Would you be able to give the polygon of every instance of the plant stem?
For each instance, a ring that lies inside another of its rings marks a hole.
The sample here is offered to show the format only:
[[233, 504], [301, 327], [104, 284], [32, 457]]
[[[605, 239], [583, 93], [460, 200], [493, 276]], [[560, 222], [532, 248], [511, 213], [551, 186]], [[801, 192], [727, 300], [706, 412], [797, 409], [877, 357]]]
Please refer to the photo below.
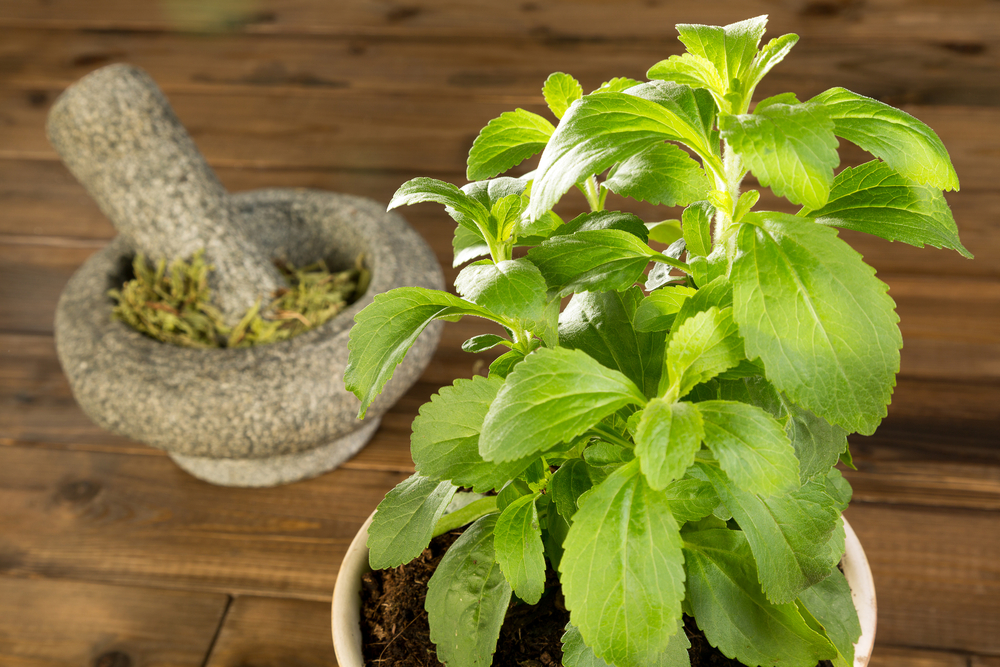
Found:
[[475, 501], [464, 507], [442, 517], [435, 526], [432, 537], [436, 537], [455, 529], [461, 527], [497, 510], [497, 496], [488, 496]]
[[604, 200], [606, 195], [603, 196], [597, 183], [596, 176], [592, 175], [584, 182], [584, 193], [590, 207], [594, 212], [603, 210]]

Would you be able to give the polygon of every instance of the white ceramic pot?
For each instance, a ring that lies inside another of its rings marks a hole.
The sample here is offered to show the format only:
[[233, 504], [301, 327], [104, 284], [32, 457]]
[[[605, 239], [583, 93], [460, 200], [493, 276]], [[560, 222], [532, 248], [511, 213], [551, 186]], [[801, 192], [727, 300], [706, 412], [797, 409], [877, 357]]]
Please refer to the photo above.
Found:
[[[353, 540], [342, 562], [333, 593], [332, 608], [332, 633], [337, 662], [340, 667], [364, 667], [360, 626], [360, 602], [361, 577], [370, 570], [367, 545], [367, 531], [374, 513], [363, 525]], [[858, 614], [863, 633], [855, 646], [855, 656], [854, 667], [867, 667], [872, 651], [876, 627], [876, 601], [873, 578], [865, 553], [855, 533], [845, 518], [846, 550], [841, 566], [851, 588], [854, 605]]]

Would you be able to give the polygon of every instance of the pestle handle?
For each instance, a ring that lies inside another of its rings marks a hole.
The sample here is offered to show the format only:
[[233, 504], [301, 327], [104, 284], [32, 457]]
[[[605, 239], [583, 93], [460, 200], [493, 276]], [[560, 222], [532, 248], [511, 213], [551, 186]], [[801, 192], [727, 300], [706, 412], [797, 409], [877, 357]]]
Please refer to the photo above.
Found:
[[286, 283], [266, 252], [256, 246], [244, 231], [227, 193], [172, 110], [165, 96], [146, 72], [134, 66], [119, 64], [98, 69], [67, 89], [50, 110], [47, 126], [48, 138], [65, 163], [117, 229], [136, 249], [155, 259], [187, 258], [204, 248], [206, 260], [216, 267], [210, 279], [213, 300], [231, 326], [260, 298], [266, 303], [272, 292]]

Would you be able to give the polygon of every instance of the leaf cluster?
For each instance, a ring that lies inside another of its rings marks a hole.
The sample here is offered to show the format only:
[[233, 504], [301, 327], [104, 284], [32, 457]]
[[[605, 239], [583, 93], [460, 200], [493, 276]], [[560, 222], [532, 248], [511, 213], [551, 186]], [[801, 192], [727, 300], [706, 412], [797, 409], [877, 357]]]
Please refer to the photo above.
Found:
[[[747, 665], [813, 666], [823, 659], [848, 667], [860, 630], [846, 581], [837, 567], [845, 549], [841, 513], [852, 493], [835, 465], [850, 462], [847, 434], [874, 432], [890, 400], [902, 343], [893, 302], [872, 268], [836, 234], [841, 227], [911, 244], [950, 248], [967, 256], [941, 189], [958, 189], [957, 177], [942, 143], [928, 126], [899, 110], [837, 87], [803, 103], [790, 92], [750, 104], [758, 81], [790, 51], [798, 37], [788, 34], [761, 45], [766, 16], [722, 27], [678, 25], [687, 52], [652, 66], [648, 83], [616, 78], [588, 94], [569, 74], [553, 73], [542, 90], [556, 123], [521, 109], [502, 114], [483, 129], [469, 152], [467, 186], [418, 177], [400, 187], [389, 207], [428, 201], [443, 204], [455, 221], [456, 294], [407, 286], [379, 296], [355, 318], [345, 382], [361, 401], [361, 417], [425, 325], [472, 315], [501, 324], [506, 335], [477, 335], [462, 346], [471, 353], [502, 347], [487, 376], [457, 380], [432, 397], [413, 422], [411, 449], [417, 472], [380, 503], [368, 534], [372, 567], [393, 567], [416, 557], [435, 534], [472, 522], [430, 581], [427, 608], [439, 658], [450, 667], [489, 665], [509, 600], [534, 605], [543, 595], [547, 563], [557, 569], [571, 619], [563, 640], [566, 667], [687, 665], [687, 642], [679, 620], [690, 614], [712, 644]], [[604, 210], [608, 191], [660, 205], [684, 207], [680, 219], [652, 225], [629, 213]], [[760, 193], [740, 190], [746, 174], [802, 207], [797, 215], [754, 210]], [[584, 193], [591, 210], [565, 222], [551, 209], [574, 186]], [[874, 161], [836, 172], [841, 138], [874, 154]], [[517, 178], [499, 175], [540, 152], [537, 170]], [[479, 500], [451, 512], [458, 487], [472, 488]]]
[[151, 266], [142, 253], [136, 254], [132, 264], [134, 276], [119, 289], [109, 290], [108, 295], [115, 301], [112, 317], [161, 342], [191, 348], [247, 347], [282, 341], [319, 326], [333, 317], [367, 290], [370, 275], [360, 256], [354, 268], [334, 273], [321, 261], [299, 268], [284, 262], [276, 263], [290, 286], [278, 290], [269, 304], [262, 308], [259, 300], [233, 328], [226, 325], [219, 310], [212, 305], [208, 278], [213, 267], [205, 263], [203, 251], [198, 251], [190, 260], [176, 259], [168, 265], [163, 259]]

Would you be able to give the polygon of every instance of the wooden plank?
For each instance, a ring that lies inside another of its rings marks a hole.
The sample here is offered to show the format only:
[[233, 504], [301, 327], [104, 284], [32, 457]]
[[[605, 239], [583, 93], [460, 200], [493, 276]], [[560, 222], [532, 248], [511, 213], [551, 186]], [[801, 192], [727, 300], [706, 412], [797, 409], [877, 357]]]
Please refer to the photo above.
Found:
[[[0, 72], [0, 82], [25, 91], [65, 87], [99, 66], [125, 61], [146, 69], [166, 92], [232, 90], [282, 92], [288, 95], [321, 96], [340, 89], [357, 89], [498, 95], [537, 96], [543, 81], [553, 70], [573, 73], [588, 91], [615, 75], [643, 79], [651, 64], [682, 51], [679, 40], [637, 39], [566, 44], [560, 40], [490, 40], [357, 37], [300, 36], [218, 33], [209, 36], [186, 34], [44, 30], [0, 27], [0, 57], [7, 66]], [[996, 106], [1000, 101], [1000, 89], [991, 84], [1000, 74], [1000, 62], [996, 49], [915, 39], [891, 42], [858, 40], [847, 34], [825, 35], [805, 26], [793, 55], [769, 75], [757, 92], [760, 98], [793, 89], [802, 100], [837, 85], [892, 103]]]
[[969, 658], [961, 654], [936, 651], [921, 650], [883, 645], [877, 638], [876, 644], [869, 663], [869, 667], [969, 667]]
[[205, 484], [184, 473], [165, 457], [48, 450], [40, 448], [0, 447], [0, 574], [61, 579], [79, 579], [129, 585], [329, 600], [339, 563], [358, 528], [389, 489], [406, 477], [406, 473], [340, 469], [315, 479], [273, 489], [233, 489]]
[[1000, 624], [1000, 562], [995, 555], [1000, 552], [1000, 512], [859, 503], [855, 502], [845, 513], [860, 538], [873, 571], [878, 601], [878, 640], [884, 644], [991, 655], [1000, 654], [1000, 639], [994, 631]]
[[234, 600], [228, 612], [206, 667], [242, 667], [246, 665], [277, 665], [300, 667], [335, 667], [336, 661], [331, 637], [330, 614], [330, 601], [308, 601], [240, 596]]
[[[330, 169], [392, 169], [412, 172], [464, 173], [468, 150], [481, 128], [490, 120], [516, 107], [546, 114], [541, 96], [470, 95], [466, 93], [417, 93], [339, 89], [319, 97], [290, 96], [280, 90], [244, 92], [234, 89], [213, 93], [179, 91], [169, 96], [175, 111], [209, 161], [215, 166], [240, 166]], [[985, 107], [907, 106], [903, 108], [932, 126], [951, 151], [956, 168], [966, 189], [991, 189], [1000, 151], [1000, 138], [990, 131], [1000, 120], [1000, 109]], [[56, 155], [44, 137], [46, 111], [62, 88], [24, 91], [0, 85], [0, 158], [56, 159]], [[845, 164], [856, 164], [871, 158], [852, 146], [842, 152]]]
[[8, 667], [60, 667], [66, 665], [169, 667], [201, 667], [229, 602], [225, 595], [197, 592], [159, 590], [137, 587], [125, 587], [74, 581], [51, 581], [0, 576], [0, 663]]
[[[114, 229], [82, 188], [61, 164], [52, 161], [0, 160], [0, 207], [5, 211], [0, 220], [0, 234], [6, 242], [89, 247], [113, 236]], [[895, 274], [911, 273], [925, 275], [932, 266], [934, 275], [1000, 276], [1000, 192], [974, 191], [948, 194], [964, 242], [977, 259], [970, 261], [951, 251], [928, 248], [920, 249], [858, 233], [842, 232], [843, 237], [881, 272]], [[247, 169], [222, 167], [218, 171], [221, 181], [233, 192], [269, 187], [307, 187], [352, 193], [386, 203], [405, 180], [418, 175], [431, 175], [460, 184], [465, 184], [464, 175], [388, 172]], [[436, 204], [424, 204], [399, 210], [413, 226], [438, 247], [442, 263], [449, 266], [451, 257], [448, 244], [455, 225]], [[634, 211], [648, 221], [679, 216], [678, 210], [652, 206], [610, 195], [609, 208]], [[565, 197], [558, 210], [570, 218], [585, 208], [582, 199], [574, 190]], [[792, 207], [765, 191], [759, 206], [764, 209], [794, 211]], [[746, 188], [760, 187], [748, 180]]]
[[971, 656], [969, 667], [1000, 667], [1000, 656]]
[[901, 33], [934, 41], [958, 41], [964, 43], [992, 38], [998, 21], [997, 6], [984, 0], [901, 2], [894, 0], [873, 0], [863, 3], [828, 3], [815, 0], [791, 0], [778, 5], [762, 0], [732, 0], [683, 6], [682, 12], [676, 3], [633, 0], [611, 3], [600, 0], [534, 0], [530, 2], [496, 3], [485, 0], [445, 0], [373, 3], [362, 0], [349, 0], [332, 5], [321, 0], [261, 0], [257, 2], [230, 1], [207, 4], [184, 0], [167, 3], [135, 3], [128, 0], [100, 0], [84, 4], [70, 0], [27, 0], [3, 5], [0, 23], [8, 26], [132, 30], [237, 30], [257, 33], [310, 34], [354, 36], [369, 35], [459, 37], [479, 39], [529, 37], [573, 42], [586, 39], [672, 38], [677, 21], [723, 24], [770, 12], [773, 35], [788, 31], [851, 35], [859, 39], [890, 42], [901, 39]]

